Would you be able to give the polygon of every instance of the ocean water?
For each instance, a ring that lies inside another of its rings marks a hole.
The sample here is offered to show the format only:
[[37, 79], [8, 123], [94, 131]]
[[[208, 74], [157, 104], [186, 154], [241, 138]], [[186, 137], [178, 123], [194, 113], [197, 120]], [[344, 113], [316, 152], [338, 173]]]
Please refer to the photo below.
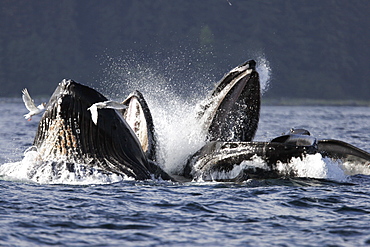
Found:
[[[304, 174], [299, 178], [260, 180], [251, 180], [241, 183], [197, 182], [180, 183], [161, 181], [136, 181], [124, 179], [109, 180], [96, 177], [62, 180], [40, 183], [25, 179], [23, 174], [30, 162], [24, 152], [32, 143], [40, 117], [35, 117], [29, 122], [22, 118], [26, 111], [20, 99], [0, 99], [0, 172], [0, 246], [207, 246], [370, 246], [370, 175], [347, 176], [336, 169], [330, 169], [334, 164], [315, 156], [301, 162], [313, 168], [313, 172]], [[345, 141], [370, 152], [370, 108], [362, 107], [262, 106], [260, 125], [255, 140], [262, 141], [271, 139], [294, 127], [307, 129], [317, 138], [331, 138]], [[174, 166], [185, 153], [177, 152], [171, 149], [162, 157], [167, 166]], [[177, 142], [174, 136], [165, 138], [162, 129], [168, 119], [158, 119], [157, 123], [162, 141]], [[175, 134], [169, 130], [169, 135]]]
[[[323, 158], [319, 155], [311, 155], [302, 160], [296, 159], [289, 164], [299, 172], [299, 177], [282, 179], [250, 180], [240, 183], [228, 183], [195, 181], [184, 183], [157, 180], [139, 181], [112, 175], [78, 173], [65, 173], [56, 178], [48, 167], [39, 168], [38, 180], [28, 178], [28, 172], [38, 167], [37, 153], [30, 151], [40, 116], [33, 117], [32, 121], [26, 121], [22, 116], [27, 112], [20, 99], [2, 99], [0, 105], [0, 246], [230, 246], [370, 246], [370, 169], [359, 169], [363, 174], [348, 176], [342, 171], [339, 164]], [[190, 93], [176, 92], [176, 88], [185, 88], [176, 84], [176, 74], [171, 77], [161, 75], [157, 69], [152, 68], [153, 64], [163, 64], [162, 60], [147, 64], [137, 60], [136, 55], [133, 59], [121, 58], [107, 58], [106, 79], [98, 89], [110, 99], [123, 100], [133, 90], [140, 89], [147, 101], [152, 113], [159, 145], [159, 162], [169, 172], [176, 173], [183, 169], [186, 158], [204, 145], [204, 134], [194, 118], [197, 103], [211, 90], [214, 78], [206, 74], [192, 74], [185, 87]], [[255, 141], [267, 141], [286, 132], [291, 128], [304, 128], [309, 130], [314, 137], [342, 140], [370, 152], [370, 108], [362, 107], [262, 106], [260, 122]], [[260, 75], [262, 94], [269, 89], [271, 71], [268, 61], [262, 57], [257, 58], [257, 69]], [[179, 69], [185, 69], [182, 59], [170, 59], [164, 71], [172, 72]]]

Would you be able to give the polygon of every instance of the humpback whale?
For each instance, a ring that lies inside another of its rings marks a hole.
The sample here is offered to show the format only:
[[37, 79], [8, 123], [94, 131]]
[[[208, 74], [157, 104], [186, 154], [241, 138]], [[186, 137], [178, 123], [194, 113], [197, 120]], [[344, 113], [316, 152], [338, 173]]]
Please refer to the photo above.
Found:
[[37, 148], [41, 160], [46, 161], [63, 161], [72, 171], [74, 163], [84, 164], [90, 167], [95, 167], [100, 170], [130, 177], [140, 180], [152, 178], [152, 174], [159, 177], [169, 178], [159, 166], [148, 161], [140, 143], [132, 129], [123, 118], [121, 113], [114, 109], [103, 109], [99, 110], [99, 117], [96, 125], [92, 120], [91, 113], [87, 110], [90, 106], [98, 102], [103, 102], [108, 100], [104, 96], [93, 89], [70, 80], [63, 80], [58, 86], [47, 104], [45, 112], [40, 121], [33, 145]]
[[201, 105], [201, 110], [198, 114], [198, 117], [204, 125], [204, 129], [208, 130], [208, 137], [209, 141], [251, 141], [256, 133], [259, 121], [260, 105], [260, 89], [259, 76], [256, 70], [256, 61], [250, 60], [233, 69], [222, 78], [209, 97], [206, 102]]
[[[319, 153], [324, 157], [330, 158], [334, 160], [339, 160], [343, 163], [347, 162], [356, 164], [356, 166], [370, 167], [370, 154], [347, 143], [337, 140], [327, 139], [319, 140], [311, 135], [307, 130], [301, 129], [292, 129], [284, 135], [277, 137], [267, 142], [220, 142], [214, 141], [207, 144], [190, 157], [184, 170], [184, 176], [190, 179], [206, 181], [231, 181], [238, 182], [250, 179], [278, 178], [283, 177], [296, 177], [298, 172], [293, 169], [279, 168], [279, 164], [288, 164], [294, 158], [303, 158], [307, 155]], [[342, 167], [347, 175], [354, 175], [358, 173], [352, 168], [348, 169]], [[224, 176], [234, 170], [238, 172], [231, 177], [230, 175]], [[245, 162], [250, 161], [251, 163]]]
[[[260, 85], [258, 73], [255, 69], [255, 60], [250, 60], [227, 73], [214, 89], [206, 104], [202, 105], [201, 117], [207, 125], [209, 142], [188, 159], [182, 175], [186, 178], [205, 181], [243, 181], [250, 178], [274, 178], [298, 175], [294, 169], [279, 169], [279, 164], [291, 162], [293, 158], [303, 159], [306, 155], [319, 153], [324, 157], [343, 162], [351, 162], [361, 166], [370, 167], [370, 154], [351, 145], [341, 141], [329, 139], [320, 140], [310, 135], [309, 131], [302, 129], [292, 129], [284, 135], [275, 138], [267, 142], [254, 142], [253, 138], [257, 130], [260, 110]], [[346, 170], [347, 175], [355, 175], [354, 171]], [[255, 166], [262, 163], [262, 166]]]
[[[253, 141], [259, 122], [261, 103], [260, 83], [255, 60], [250, 60], [233, 69], [224, 76], [201, 105], [196, 117], [203, 128], [207, 132], [206, 143], [201, 149], [189, 156], [181, 174], [167, 174], [157, 162], [158, 143], [151, 113], [143, 95], [138, 91], [133, 92], [121, 103], [111, 101], [95, 90], [71, 80], [63, 80], [58, 86], [47, 104], [46, 109], [39, 123], [34, 143], [42, 161], [52, 161], [73, 171], [75, 164], [83, 164], [87, 167], [94, 168], [104, 172], [127, 176], [139, 180], [155, 178], [183, 181], [199, 180], [208, 181], [242, 181], [252, 178], [260, 179], [296, 176], [294, 169], [281, 171], [278, 166], [282, 163], [288, 163], [294, 158], [303, 158], [308, 155], [318, 153], [325, 157], [370, 167], [370, 154], [345, 142], [329, 139], [319, 140], [303, 129], [291, 129], [288, 133], [265, 142]], [[252, 164], [257, 158], [259, 166]], [[352, 176], [357, 171], [348, 171]]]

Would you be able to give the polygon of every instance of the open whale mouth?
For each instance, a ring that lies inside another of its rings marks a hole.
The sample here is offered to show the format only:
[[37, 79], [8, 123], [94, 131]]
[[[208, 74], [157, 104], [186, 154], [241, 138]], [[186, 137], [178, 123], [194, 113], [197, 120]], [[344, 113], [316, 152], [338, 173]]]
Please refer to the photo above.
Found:
[[198, 118], [205, 124], [204, 129], [208, 130], [208, 141], [251, 141], [255, 135], [258, 125], [260, 109], [260, 85], [258, 72], [256, 70], [256, 61], [250, 60], [233, 69], [223, 77], [214, 90], [211, 95], [201, 107], [201, 110], [198, 114]]
[[145, 179], [150, 178], [150, 167], [144, 154], [139, 142], [131, 128], [117, 111], [112, 109], [106, 109], [99, 111], [99, 118], [97, 124], [94, 124], [90, 113], [87, 109], [93, 104], [108, 100], [105, 97], [93, 89], [70, 80], [63, 80], [59, 85], [51, 97], [46, 110], [39, 124], [38, 130], [34, 140], [34, 144], [43, 160], [59, 160], [62, 158], [67, 162], [72, 164], [79, 163], [85, 164], [90, 167], [96, 166], [106, 171], [129, 176], [138, 179]]

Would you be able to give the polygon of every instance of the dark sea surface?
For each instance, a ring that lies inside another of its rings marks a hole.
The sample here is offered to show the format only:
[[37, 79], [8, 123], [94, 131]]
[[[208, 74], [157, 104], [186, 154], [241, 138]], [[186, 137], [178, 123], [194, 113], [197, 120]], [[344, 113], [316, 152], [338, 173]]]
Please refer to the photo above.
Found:
[[[249, 180], [243, 183], [194, 182], [182, 183], [159, 181], [141, 181], [123, 180], [111, 183], [100, 180], [82, 182], [73, 184], [67, 181], [54, 184], [29, 181], [13, 175], [17, 172], [12, 170], [12, 177], [3, 172], [0, 178], [0, 246], [200, 246], [363, 246], [370, 245], [370, 175], [347, 176], [334, 174], [330, 170], [324, 175], [311, 178], [304, 177], [298, 178], [262, 180]], [[307, 129], [317, 138], [331, 138], [345, 141], [370, 152], [370, 107], [344, 107], [262, 106], [261, 120], [256, 140], [263, 141], [271, 139], [294, 127]], [[37, 127], [39, 116], [28, 122], [22, 118], [26, 111], [21, 101], [9, 99], [0, 99], [0, 168], [7, 166], [18, 167], [19, 174], [23, 172], [20, 163], [24, 159], [23, 152], [31, 146]]]

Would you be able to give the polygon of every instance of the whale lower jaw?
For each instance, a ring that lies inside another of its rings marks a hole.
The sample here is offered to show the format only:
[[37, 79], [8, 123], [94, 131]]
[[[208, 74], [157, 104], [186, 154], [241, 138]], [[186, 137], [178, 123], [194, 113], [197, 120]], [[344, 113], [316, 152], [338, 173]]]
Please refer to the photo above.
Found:
[[302, 146], [282, 145], [281, 143], [261, 142], [210, 142], [191, 157], [188, 161], [184, 171], [184, 176], [195, 180], [208, 181], [244, 181], [248, 179], [254, 179], [277, 178], [286, 176], [293, 177], [296, 175], [295, 170], [286, 170], [282, 171], [277, 168], [277, 163], [289, 163], [294, 158], [302, 158], [306, 155], [315, 153], [316, 149], [311, 146]]
[[[210, 142], [189, 158], [184, 170], [184, 177], [197, 181], [241, 182], [250, 179], [269, 179], [300, 176], [300, 172], [294, 164], [297, 160], [299, 164], [310, 155], [316, 155], [327, 162], [335, 162], [346, 176], [361, 174], [370, 175], [370, 154], [347, 143], [336, 140], [318, 140], [312, 136], [304, 135], [284, 135], [274, 139], [270, 142]], [[309, 169], [312, 164], [308, 160], [307, 167], [302, 169]]]

